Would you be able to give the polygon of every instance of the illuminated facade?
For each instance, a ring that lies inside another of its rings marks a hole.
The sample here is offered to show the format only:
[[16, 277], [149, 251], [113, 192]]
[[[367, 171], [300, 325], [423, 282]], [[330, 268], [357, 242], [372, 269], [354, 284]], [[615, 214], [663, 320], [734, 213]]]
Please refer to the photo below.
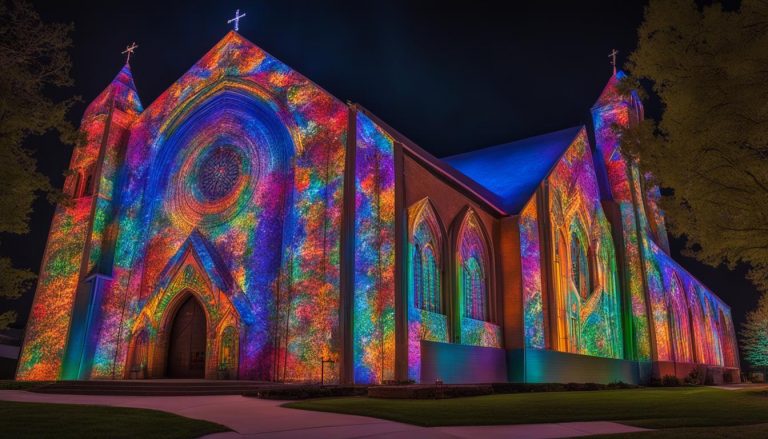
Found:
[[232, 31], [145, 110], [141, 105], [128, 64], [87, 109], [80, 125], [86, 141], [74, 151], [64, 189], [74, 200], [56, 208], [17, 374], [18, 379], [114, 379], [176, 376], [319, 382], [322, 367], [326, 382], [380, 383], [390, 381], [645, 381], [652, 375], [684, 375], [701, 367], [716, 380], [738, 376], [738, 360], [730, 308], [671, 259], [658, 194], [620, 150], [612, 124], [632, 124], [643, 118], [638, 97], [618, 95], [614, 75], [592, 110], [593, 124], [443, 159], [434, 158], [358, 105], [344, 103]]

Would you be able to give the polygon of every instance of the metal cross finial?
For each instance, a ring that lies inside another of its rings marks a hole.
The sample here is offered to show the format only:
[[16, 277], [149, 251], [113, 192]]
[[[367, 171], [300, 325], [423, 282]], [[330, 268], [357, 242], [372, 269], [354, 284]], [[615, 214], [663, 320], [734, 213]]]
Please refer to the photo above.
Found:
[[615, 76], [616, 72], [616, 56], [617, 56], [619, 52], [615, 49], [612, 49], [611, 53], [609, 54], [609, 58], [611, 58], [611, 64], [613, 68], [613, 73]]
[[237, 9], [236, 12], [235, 17], [227, 21], [228, 24], [234, 22], [234, 29], [235, 31], [239, 31], [239, 22], [240, 18], [242, 18], [246, 16], [246, 12], [241, 15], [239, 9]]
[[125, 54], [126, 54], [126, 64], [128, 64], [131, 56], [135, 50], [135, 49], [139, 47], [134, 41], [131, 45], [127, 46], [125, 50], [120, 53]]

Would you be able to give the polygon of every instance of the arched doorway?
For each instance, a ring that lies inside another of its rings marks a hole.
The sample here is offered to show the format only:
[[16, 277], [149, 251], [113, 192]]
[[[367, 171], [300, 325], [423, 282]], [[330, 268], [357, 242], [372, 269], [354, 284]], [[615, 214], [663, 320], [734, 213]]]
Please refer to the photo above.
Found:
[[190, 295], [181, 305], [175, 315], [171, 327], [167, 360], [167, 376], [173, 378], [205, 378], [206, 340], [206, 321], [205, 312], [194, 296]]

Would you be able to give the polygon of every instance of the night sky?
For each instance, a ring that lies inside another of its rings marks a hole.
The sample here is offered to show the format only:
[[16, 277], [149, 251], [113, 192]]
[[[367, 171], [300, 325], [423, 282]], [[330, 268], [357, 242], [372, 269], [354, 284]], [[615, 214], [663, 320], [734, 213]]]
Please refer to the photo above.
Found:
[[[70, 115], [76, 125], [87, 103], [108, 85], [125, 61], [121, 51], [134, 40], [139, 46], [130, 63], [142, 102], [145, 108], [211, 48], [231, 27], [225, 23], [237, 7], [248, 14], [240, 23], [241, 34], [339, 98], [359, 103], [438, 158], [585, 123], [590, 109], [611, 74], [608, 54], [613, 47], [620, 51], [619, 62], [634, 48], [637, 28], [642, 19], [644, 1], [578, 2], [509, 2], [506, 8], [481, 2], [413, 1], [193, 1], [175, 2], [135, 0], [116, 2], [103, 1], [33, 2], [45, 21], [74, 22], [75, 28], [72, 55], [75, 86], [69, 92], [84, 98]], [[759, 297], [740, 269], [736, 273], [713, 268], [679, 256], [680, 241], [673, 241], [673, 253], [683, 266], [709, 286], [732, 307], [737, 327]], [[41, 200], [36, 204], [30, 234], [23, 237], [3, 237], [2, 251], [11, 255], [17, 266], [38, 270], [54, 208]], [[73, 148], [58, 144], [54, 135], [28, 142], [37, 153], [39, 169], [59, 188]], [[0, 308], [11, 306], [20, 310], [20, 324], [24, 325], [32, 299], [32, 292], [14, 303], [0, 303]], [[646, 112], [653, 117], [657, 106], [650, 102]]]

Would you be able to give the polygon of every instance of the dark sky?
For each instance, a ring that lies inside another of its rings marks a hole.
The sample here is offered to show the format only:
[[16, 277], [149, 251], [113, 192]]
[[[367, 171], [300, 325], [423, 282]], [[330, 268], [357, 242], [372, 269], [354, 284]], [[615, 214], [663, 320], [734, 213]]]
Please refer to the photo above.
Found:
[[[395, 1], [187, 1], [175, 3], [154, 0], [102, 1], [33, 1], [44, 20], [75, 23], [73, 58], [74, 93], [82, 96], [85, 103], [76, 107], [70, 116], [76, 123], [88, 103], [110, 82], [124, 62], [123, 47], [135, 40], [139, 47], [131, 62], [137, 87], [145, 108], [201, 57], [231, 28], [226, 23], [237, 7], [248, 14], [239, 25], [241, 34], [341, 99], [359, 103], [438, 157], [514, 140], [586, 122], [589, 109], [612, 72], [607, 55], [613, 47], [620, 51], [619, 61], [634, 48], [637, 28], [642, 19], [644, 1], [569, 2]], [[744, 269], [734, 273], [678, 258], [689, 271], [700, 278], [732, 306], [737, 326], [757, 301], [757, 292], [744, 278]], [[11, 252], [16, 264], [38, 271], [53, 208], [42, 201], [36, 204], [31, 233], [23, 238], [3, 238], [3, 252]], [[35, 143], [40, 168], [60, 188], [72, 147], [58, 145], [52, 136]], [[15, 303], [25, 321], [32, 294]], [[675, 243], [675, 257], [681, 244]]]

